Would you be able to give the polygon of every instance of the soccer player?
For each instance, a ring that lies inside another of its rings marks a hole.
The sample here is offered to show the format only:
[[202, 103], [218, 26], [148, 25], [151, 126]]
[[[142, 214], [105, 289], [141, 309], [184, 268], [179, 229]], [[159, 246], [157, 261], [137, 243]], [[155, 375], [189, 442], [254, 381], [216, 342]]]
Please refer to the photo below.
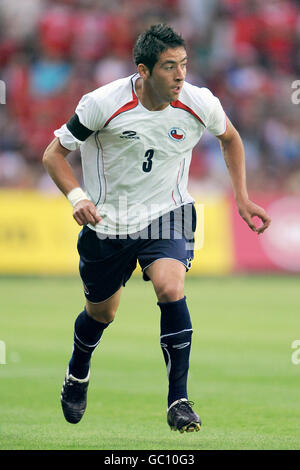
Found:
[[[206, 88], [197, 87], [186, 82], [187, 54], [184, 39], [167, 25], [157, 24], [141, 34], [134, 45], [133, 56], [138, 71], [134, 75], [114, 81], [83, 96], [70, 120], [54, 133], [56, 137], [45, 150], [43, 162], [53, 180], [73, 206], [73, 217], [82, 228], [78, 239], [79, 267], [86, 299], [85, 307], [75, 320], [73, 352], [67, 370], [61, 394], [61, 403], [65, 419], [73, 424], [79, 422], [86, 408], [91, 356], [99, 342], [104, 331], [114, 319], [119, 303], [122, 289], [134, 270], [138, 260], [143, 272], [143, 278], [152, 282], [161, 312], [160, 331], [160, 342], [168, 374], [167, 421], [171, 429], [188, 432], [200, 429], [201, 420], [192, 408], [193, 403], [188, 399], [187, 384], [192, 333], [192, 325], [184, 291], [184, 279], [193, 258], [193, 236], [196, 224], [196, 216], [192, 198], [187, 191], [188, 175], [192, 151], [205, 129], [218, 138], [232, 182], [237, 208], [251, 230], [261, 234], [271, 222], [263, 209], [249, 200], [246, 184], [244, 150], [240, 136], [226, 115], [218, 99]], [[68, 153], [79, 148], [81, 153], [85, 189], [81, 188], [66, 158]], [[263, 222], [258, 228], [251, 219], [256, 215]]]

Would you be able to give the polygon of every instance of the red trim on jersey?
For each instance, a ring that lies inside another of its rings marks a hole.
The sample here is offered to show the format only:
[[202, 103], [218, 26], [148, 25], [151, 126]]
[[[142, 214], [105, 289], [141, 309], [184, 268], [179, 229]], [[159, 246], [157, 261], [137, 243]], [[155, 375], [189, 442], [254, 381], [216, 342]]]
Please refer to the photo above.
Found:
[[171, 101], [171, 106], [175, 108], [178, 108], [184, 110], [188, 112], [192, 115], [206, 127], [204, 123], [201, 119], [193, 110], [183, 103], [181, 101], [177, 100], [172, 102]]
[[177, 204], [177, 203], [175, 199], [174, 198], [174, 190], [172, 190], [172, 197], [175, 204], [176, 206]]
[[120, 114], [134, 108], [138, 105], [138, 99], [134, 92], [132, 90], [132, 93], [133, 99], [124, 105], [115, 112], [106, 122], [104, 126], [105, 128], [109, 123], [110, 121]]
[[105, 186], [105, 190], [103, 202], [101, 207], [103, 206], [106, 200], [107, 192], [107, 182], [105, 173], [104, 158], [104, 154], [103, 147], [98, 135], [97, 135], [101, 150], [102, 154], [102, 169], [104, 178]]

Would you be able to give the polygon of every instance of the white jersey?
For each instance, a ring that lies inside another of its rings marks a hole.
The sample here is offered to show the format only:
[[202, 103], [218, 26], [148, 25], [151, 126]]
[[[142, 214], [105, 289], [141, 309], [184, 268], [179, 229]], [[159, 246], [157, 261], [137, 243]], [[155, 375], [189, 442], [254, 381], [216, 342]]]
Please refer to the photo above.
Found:
[[168, 212], [193, 201], [187, 189], [188, 177], [192, 151], [205, 129], [215, 135], [222, 135], [226, 129], [226, 117], [219, 100], [206, 88], [200, 88], [184, 82], [179, 98], [161, 111], [151, 111], [145, 108], [138, 99], [135, 89], [135, 83], [139, 75], [135, 75], [118, 80], [97, 89], [83, 96], [75, 111], [82, 129], [89, 130], [86, 140], [80, 134], [76, 134], [68, 123], [54, 132], [63, 146], [71, 151], [80, 147], [85, 189], [90, 199], [95, 204], [102, 219], [96, 226], [88, 225], [91, 229], [108, 234], [131, 234], [143, 229], [155, 219]]

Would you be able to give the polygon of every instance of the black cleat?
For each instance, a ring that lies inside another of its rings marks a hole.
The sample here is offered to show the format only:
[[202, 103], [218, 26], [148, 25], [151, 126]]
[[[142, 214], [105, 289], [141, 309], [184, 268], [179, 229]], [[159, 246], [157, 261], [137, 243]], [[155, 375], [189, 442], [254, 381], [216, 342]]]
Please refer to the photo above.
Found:
[[185, 399], [181, 399], [173, 403], [169, 408], [167, 414], [167, 421], [171, 429], [175, 431], [178, 430], [182, 433], [185, 431], [188, 432], [199, 431], [202, 423], [200, 417], [193, 411], [192, 406], [194, 403]]
[[87, 403], [87, 391], [89, 383], [89, 373], [86, 379], [81, 380], [77, 379], [67, 372], [65, 378], [61, 393], [61, 403], [63, 412], [66, 420], [71, 423], [78, 423], [81, 419], [85, 411]]

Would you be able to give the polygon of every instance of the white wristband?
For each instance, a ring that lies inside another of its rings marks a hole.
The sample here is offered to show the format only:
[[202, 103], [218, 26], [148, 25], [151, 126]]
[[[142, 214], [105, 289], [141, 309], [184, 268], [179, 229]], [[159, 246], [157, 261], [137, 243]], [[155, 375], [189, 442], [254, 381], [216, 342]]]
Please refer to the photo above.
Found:
[[67, 194], [67, 198], [72, 205], [74, 208], [76, 204], [82, 200], [88, 199], [88, 198], [85, 192], [79, 187], [73, 189]]

